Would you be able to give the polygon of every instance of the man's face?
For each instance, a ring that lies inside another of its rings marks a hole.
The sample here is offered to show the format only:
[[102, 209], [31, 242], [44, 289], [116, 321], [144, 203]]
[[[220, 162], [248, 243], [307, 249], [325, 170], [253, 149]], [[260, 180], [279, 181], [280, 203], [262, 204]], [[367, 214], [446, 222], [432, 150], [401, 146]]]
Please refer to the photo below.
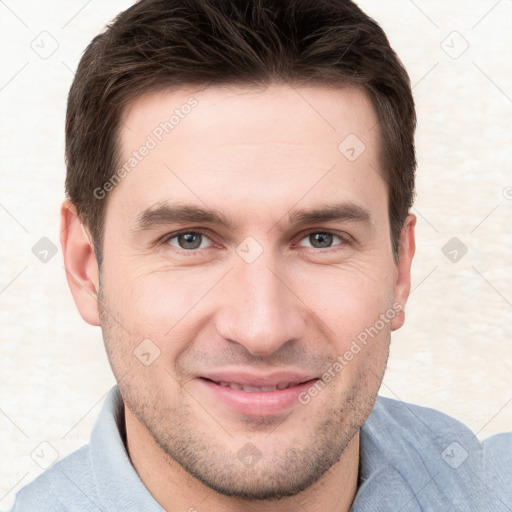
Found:
[[[392, 254], [386, 186], [379, 161], [377, 119], [369, 99], [358, 89], [272, 87], [263, 90], [210, 88], [199, 92], [175, 91], [148, 95], [134, 102], [124, 118], [120, 134], [123, 164], [136, 157], [137, 163], [108, 196], [100, 286], [101, 321], [107, 352], [130, 418], [138, 422], [172, 459], [215, 491], [247, 498], [270, 498], [295, 494], [315, 481], [336, 462], [371, 410], [385, 369], [391, 330], [400, 327], [402, 315], [396, 313], [396, 301], [404, 303], [404, 292]], [[168, 132], [157, 129], [192, 96], [197, 102]], [[178, 206], [182, 214], [197, 209], [221, 214], [227, 225], [214, 216], [175, 215]], [[310, 217], [306, 213], [330, 209], [337, 215]], [[274, 389], [292, 383], [288, 389]]]

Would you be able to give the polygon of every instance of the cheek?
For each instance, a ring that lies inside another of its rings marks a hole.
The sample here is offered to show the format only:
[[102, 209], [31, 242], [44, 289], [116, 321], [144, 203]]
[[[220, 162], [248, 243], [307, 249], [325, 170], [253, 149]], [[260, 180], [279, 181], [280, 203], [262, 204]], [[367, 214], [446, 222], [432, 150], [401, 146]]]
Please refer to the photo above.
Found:
[[163, 349], [167, 350], [180, 351], [180, 340], [188, 338], [184, 332], [189, 330], [194, 318], [195, 313], [201, 309], [201, 301], [205, 299], [215, 280], [213, 276], [207, 277], [204, 272], [196, 272], [192, 270], [186, 274], [173, 271], [152, 272], [140, 275], [128, 282], [122, 283], [120, 288], [126, 307], [123, 315], [133, 334], [140, 339], [150, 338]]
[[337, 339], [341, 350], [363, 331], [374, 325], [381, 315], [386, 313], [391, 308], [393, 295], [393, 285], [388, 272], [380, 271], [374, 266], [365, 265], [349, 268], [331, 268], [322, 275], [317, 273], [301, 281], [302, 296], [304, 301], [325, 324], [330, 330], [330, 336]]

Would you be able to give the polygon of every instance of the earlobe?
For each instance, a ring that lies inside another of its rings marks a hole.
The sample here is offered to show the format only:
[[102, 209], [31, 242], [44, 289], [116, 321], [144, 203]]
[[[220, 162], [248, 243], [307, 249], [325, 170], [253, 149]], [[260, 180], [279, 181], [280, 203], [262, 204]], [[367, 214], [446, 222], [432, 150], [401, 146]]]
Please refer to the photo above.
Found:
[[61, 208], [61, 243], [67, 280], [76, 305], [83, 319], [90, 324], [96, 326], [100, 325], [98, 305], [98, 268], [93, 245], [77, 214], [76, 209], [70, 201], [66, 199]]
[[404, 310], [410, 292], [411, 284], [411, 268], [412, 262], [415, 252], [415, 235], [414, 231], [416, 223], [416, 216], [410, 213], [405, 220], [401, 233], [399, 252], [397, 264], [397, 272], [394, 293], [394, 302], [400, 304], [401, 307], [391, 322], [391, 330], [397, 330], [402, 326], [405, 320], [405, 314]]

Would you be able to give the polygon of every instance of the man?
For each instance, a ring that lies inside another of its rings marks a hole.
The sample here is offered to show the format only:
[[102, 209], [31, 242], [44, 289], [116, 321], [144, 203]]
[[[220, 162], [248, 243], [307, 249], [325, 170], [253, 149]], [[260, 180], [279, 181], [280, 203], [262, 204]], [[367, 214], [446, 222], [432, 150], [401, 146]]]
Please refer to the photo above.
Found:
[[84, 321], [100, 326], [117, 385], [107, 397], [88, 445], [57, 463], [19, 493], [13, 510], [228, 511], [371, 511], [466, 510], [497, 511], [512, 510], [512, 434], [499, 435], [480, 443], [466, 427], [439, 412], [377, 396], [387, 362], [391, 331], [403, 326], [414, 248], [415, 217], [410, 213], [414, 192], [414, 108], [409, 79], [379, 26], [349, 0], [142, 0], [123, 13], [85, 51], [70, 92], [66, 125], [67, 199], [62, 208], [62, 245], [69, 286]]

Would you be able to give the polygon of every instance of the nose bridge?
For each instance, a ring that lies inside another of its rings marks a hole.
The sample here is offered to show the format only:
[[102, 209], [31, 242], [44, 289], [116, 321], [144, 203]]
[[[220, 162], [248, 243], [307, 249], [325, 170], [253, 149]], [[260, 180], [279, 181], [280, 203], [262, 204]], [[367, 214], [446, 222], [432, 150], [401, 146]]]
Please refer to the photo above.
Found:
[[276, 261], [270, 250], [261, 253], [254, 261], [246, 260], [242, 257], [235, 259], [235, 267], [230, 274], [227, 295], [218, 323], [218, 332], [225, 338], [243, 345], [247, 350], [254, 354], [267, 355], [278, 350], [280, 346], [291, 340], [299, 338], [304, 321], [301, 315], [299, 302], [285, 284], [286, 280], [276, 269]]

